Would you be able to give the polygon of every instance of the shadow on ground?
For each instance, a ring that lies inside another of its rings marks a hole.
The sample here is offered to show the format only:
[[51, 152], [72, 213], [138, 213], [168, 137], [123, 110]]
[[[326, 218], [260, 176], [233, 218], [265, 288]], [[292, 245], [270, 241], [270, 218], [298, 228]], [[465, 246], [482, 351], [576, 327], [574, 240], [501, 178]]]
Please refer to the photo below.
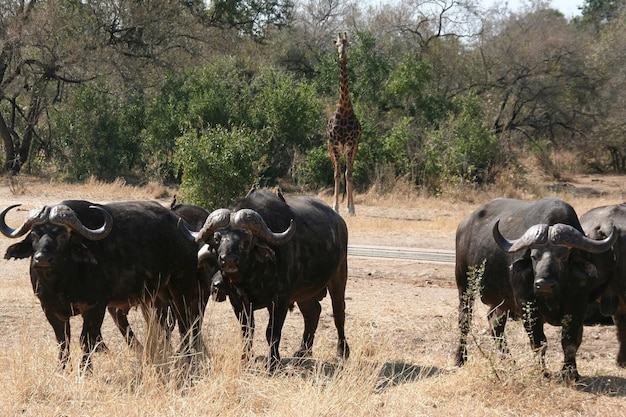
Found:
[[583, 377], [577, 382], [575, 386], [577, 390], [594, 394], [597, 394], [614, 397], [626, 397], [626, 378], [613, 376], [597, 376], [595, 377]]
[[[368, 362], [363, 362], [363, 367], [369, 368], [376, 373], [374, 391], [379, 393], [389, 388], [437, 376], [445, 372], [439, 368], [432, 366], [424, 366], [399, 362], [387, 362], [382, 365]], [[332, 379], [338, 376], [344, 368], [344, 363], [331, 363], [312, 358], [282, 358], [279, 373], [286, 375], [299, 376], [305, 378], [315, 375], [322, 376], [326, 378]], [[257, 365], [266, 364], [267, 357], [260, 356], [256, 358]]]

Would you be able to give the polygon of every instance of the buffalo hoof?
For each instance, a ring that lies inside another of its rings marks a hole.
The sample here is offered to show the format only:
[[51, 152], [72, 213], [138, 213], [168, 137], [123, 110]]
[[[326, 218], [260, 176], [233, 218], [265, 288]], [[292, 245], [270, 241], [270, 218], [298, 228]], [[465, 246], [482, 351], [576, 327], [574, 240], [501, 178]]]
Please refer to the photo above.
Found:
[[340, 360], [344, 360], [349, 358], [350, 354], [350, 350], [349, 346], [345, 340], [339, 341], [337, 347], [337, 356]]
[[312, 350], [309, 348], [301, 348], [294, 353], [294, 357], [299, 358], [308, 358], [312, 356]]
[[79, 375], [82, 377], [89, 376], [93, 374], [93, 365], [89, 356], [87, 356], [82, 358], [81, 363], [79, 369]]
[[460, 368], [464, 366], [466, 361], [463, 357], [459, 357], [455, 358], [454, 366], [458, 368]]
[[94, 352], [103, 352], [107, 353], [110, 351], [108, 347], [103, 341], [100, 341], [95, 344]]
[[581, 380], [581, 376], [575, 368], [567, 367], [563, 367], [560, 374], [563, 381], [568, 384], [573, 383], [579, 382]]
[[267, 364], [267, 371], [269, 375], [274, 375], [278, 370], [280, 366], [280, 358], [269, 358]]

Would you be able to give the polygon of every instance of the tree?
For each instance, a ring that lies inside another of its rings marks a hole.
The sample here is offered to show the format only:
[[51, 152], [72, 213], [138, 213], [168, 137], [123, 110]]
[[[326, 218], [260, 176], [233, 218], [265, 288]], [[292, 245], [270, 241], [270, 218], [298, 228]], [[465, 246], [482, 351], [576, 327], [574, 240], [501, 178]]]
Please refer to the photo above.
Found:
[[64, 22], [71, 21], [84, 22], [86, 18], [78, 7], [54, 7], [53, 2], [38, 3], [34, 0], [21, 3], [10, 3], [9, 7], [2, 9], [3, 13], [0, 18], [0, 133], [5, 153], [4, 170], [14, 173], [19, 172], [28, 159], [33, 142], [37, 142], [40, 147], [45, 147], [50, 141], [49, 132], [39, 129], [38, 123], [48, 106], [60, 100], [64, 84], [84, 81], [83, 75], [72, 71], [69, 67], [75, 62], [77, 51], [71, 41], [72, 33], [77, 27], [68, 27]]
[[494, 170], [499, 152], [496, 137], [484, 122], [482, 104], [475, 95], [458, 96], [454, 103], [456, 109], [448, 114], [447, 120], [438, 129], [427, 132], [427, 138], [424, 148], [424, 171], [430, 187], [438, 187], [442, 181], [447, 181], [461, 183], [479, 183], [494, 182]]
[[592, 26], [595, 31], [599, 31], [603, 25], [607, 24], [619, 17], [623, 13], [626, 6], [626, 2], [623, 0], [585, 0], [581, 8], [581, 18], [577, 18], [579, 22], [586, 26]]
[[234, 29], [258, 39], [262, 39], [273, 29], [280, 29], [287, 26], [291, 23], [292, 11], [294, 6], [292, 1], [288, 0], [213, 0], [210, 3], [207, 13], [208, 19], [207, 23], [212, 26]]
[[586, 37], [569, 24], [559, 11], [540, 8], [521, 15], [513, 14], [485, 34], [473, 52], [483, 69], [475, 74], [474, 83], [478, 93], [490, 106], [486, 109], [494, 132], [502, 138], [511, 137], [520, 145], [538, 144], [546, 140], [554, 146], [570, 149], [582, 140], [595, 121], [597, 110], [592, 107], [593, 98], [602, 84], [602, 75], [592, 66], [588, 65], [587, 56], [589, 45]]
[[595, 121], [589, 129], [587, 141], [582, 144], [580, 151], [587, 165], [601, 171], [608, 169], [621, 173], [626, 172], [626, 124], [623, 113], [626, 106], [626, 73], [624, 69], [626, 65], [626, 24], [623, 19], [625, 9], [621, 16], [605, 24], [595, 38], [590, 53], [588, 66], [596, 69], [603, 82], [597, 93], [588, 105], [595, 110]]
[[72, 98], [67, 110], [63, 112], [54, 112], [51, 118], [55, 133], [54, 154], [60, 172], [67, 174], [73, 179], [79, 180], [88, 178], [92, 176], [99, 179], [112, 180], [120, 176], [132, 173], [136, 163], [140, 160], [138, 136], [143, 127], [144, 114], [143, 101], [129, 102], [120, 97], [107, 93], [108, 87], [102, 82], [82, 86]]
[[31, 0], [23, 2], [9, 2], [0, 11], [0, 132], [5, 154], [4, 169], [14, 173], [19, 172], [28, 159], [29, 153], [43, 151], [49, 156], [54, 135], [49, 129], [48, 115], [52, 107], [63, 109], [65, 100], [75, 91], [73, 87], [106, 77], [112, 92], [121, 97], [135, 97], [158, 85], [165, 71], [187, 66], [203, 45], [206, 32], [180, 1], [160, 0], [149, 2], [138, 2], [134, 0], [77, 1], [69, 0], [55, 0], [41, 1]]

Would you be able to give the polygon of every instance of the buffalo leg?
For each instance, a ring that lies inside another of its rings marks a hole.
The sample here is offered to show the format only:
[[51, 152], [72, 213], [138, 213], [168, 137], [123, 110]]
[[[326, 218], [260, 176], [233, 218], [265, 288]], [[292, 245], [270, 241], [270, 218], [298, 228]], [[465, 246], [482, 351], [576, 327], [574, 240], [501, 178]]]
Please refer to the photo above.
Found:
[[70, 350], [70, 339], [71, 335], [69, 318], [62, 320], [55, 315], [50, 313], [46, 310], [46, 316], [54, 331], [56, 340], [59, 346], [59, 363], [62, 369], [65, 369], [69, 360]]
[[83, 357], [81, 363], [84, 370], [91, 370], [91, 362], [90, 357], [92, 353], [97, 350], [100, 351], [107, 350], [107, 348], [103, 341], [101, 333], [101, 329], [106, 310], [106, 306], [95, 306], [84, 312], [82, 312], [83, 320], [83, 327], [80, 338], [80, 341], [83, 352]]
[[563, 326], [562, 331], [561, 342], [564, 355], [564, 361], [561, 373], [564, 379], [569, 380], [577, 381], [581, 378], [577, 371], [576, 356], [579, 347], [582, 341], [583, 331], [583, 317], [581, 316], [575, 322]]
[[350, 351], [345, 334], [345, 293], [347, 278], [347, 263], [343, 262], [338, 273], [334, 278], [330, 280], [327, 287], [331, 298], [334, 321], [338, 336], [337, 349], [337, 356], [341, 359], [346, 359], [350, 356]]
[[271, 374], [275, 371], [280, 363], [280, 357], [279, 348], [282, 335], [282, 330], [288, 311], [288, 305], [287, 300], [280, 298], [268, 307], [269, 315], [269, 322], [266, 331], [266, 339], [269, 346], [268, 370]]
[[576, 297], [569, 297], [568, 301], [570, 305], [577, 306], [570, 314], [563, 314], [561, 336], [561, 343], [564, 356], [564, 360], [560, 375], [567, 381], [578, 381], [580, 377], [577, 370], [576, 357], [579, 346], [582, 342], [583, 332], [583, 325], [586, 311], [587, 297], [583, 295]]
[[232, 292], [234, 293], [229, 294], [229, 300], [233, 308], [233, 310], [240, 324], [244, 346], [244, 351], [242, 355], [242, 360], [247, 361], [251, 359], [253, 339], [255, 327], [254, 312], [251, 305], [243, 295], [242, 297], [239, 293]]
[[504, 332], [507, 321], [508, 315], [508, 311], [499, 309], [497, 307], [489, 311], [488, 316], [492, 336], [496, 343], [497, 347], [503, 356], [508, 356], [509, 354], [508, 348], [507, 346], [506, 337]]
[[617, 365], [620, 367], [626, 367], [626, 304], [620, 295], [617, 311], [613, 318], [616, 327], [617, 337], [619, 345], [619, 349], [617, 357]]
[[114, 322], [121, 333], [125, 339], [128, 346], [134, 349], [141, 349], [141, 345], [137, 339], [128, 321], [128, 309], [121, 309], [113, 307], [108, 307], [107, 309]]
[[464, 365], [467, 360], [467, 338], [470, 330], [473, 311], [474, 294], [471, 292], [464, 289], [460, 289], [459, 300], [458, 318], [459, 338], [459, 343], [455, 359], [455, 365], [460, 367]]
[[[191, 354], [193, 350], [200, 353], [200, 333], [201, 321], [200, 307], [197, 300], [191, 299], [191, 303], [178, 302], [174, 312], [179, 327], [179, 331], [181, 339], [181, 344], [179, 349], [180, 353], [187, 354]], [[161, 325], [167, 329], [171, 329], [167, 324], [167, 308], [163, 308], [158, 312]]]
[[530, 340], [531, 347], [539, 356], [540, 365], [546, 377], [549, 376], [545, 364], [545, 357], [547, 345], [547, 340], [543, 328], [543, 324], [538, 315], [538, 309], [535, 302], [525, 302], [523, 310], [523, 321], [525, 330]]
[[299, 349], [295, 352], [294, 356], [299, 357], [306, 357], [311, 356], [313, 343], [318, 325], [321, 311], [321, 305], [316, 299], [312, 299], [297, 303], [300, 310], [303, 316], [304, 322], [304, 331], [301, 345]]

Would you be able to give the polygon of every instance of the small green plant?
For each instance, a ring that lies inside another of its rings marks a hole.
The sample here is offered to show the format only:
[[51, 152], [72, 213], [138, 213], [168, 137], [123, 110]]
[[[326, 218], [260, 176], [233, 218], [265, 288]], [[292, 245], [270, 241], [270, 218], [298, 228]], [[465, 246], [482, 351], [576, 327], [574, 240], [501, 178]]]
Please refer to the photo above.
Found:
[[524, 324], [525, 329], [532, 343], [533, 338], [532, 327], [534, 323], [538, 318], [539, 311], [535, 300], [531, 300], [526, 302], [522, 307], [522, 316]]
[[470, 266], [467, 274], [468, 278], [467, 294], [471, 294], [473, 300], [476, 297], [480, 297], [482, 289], [481, 282], [484, 275], [486, 263], [486, 258], [480, 265], [476, 265]]

